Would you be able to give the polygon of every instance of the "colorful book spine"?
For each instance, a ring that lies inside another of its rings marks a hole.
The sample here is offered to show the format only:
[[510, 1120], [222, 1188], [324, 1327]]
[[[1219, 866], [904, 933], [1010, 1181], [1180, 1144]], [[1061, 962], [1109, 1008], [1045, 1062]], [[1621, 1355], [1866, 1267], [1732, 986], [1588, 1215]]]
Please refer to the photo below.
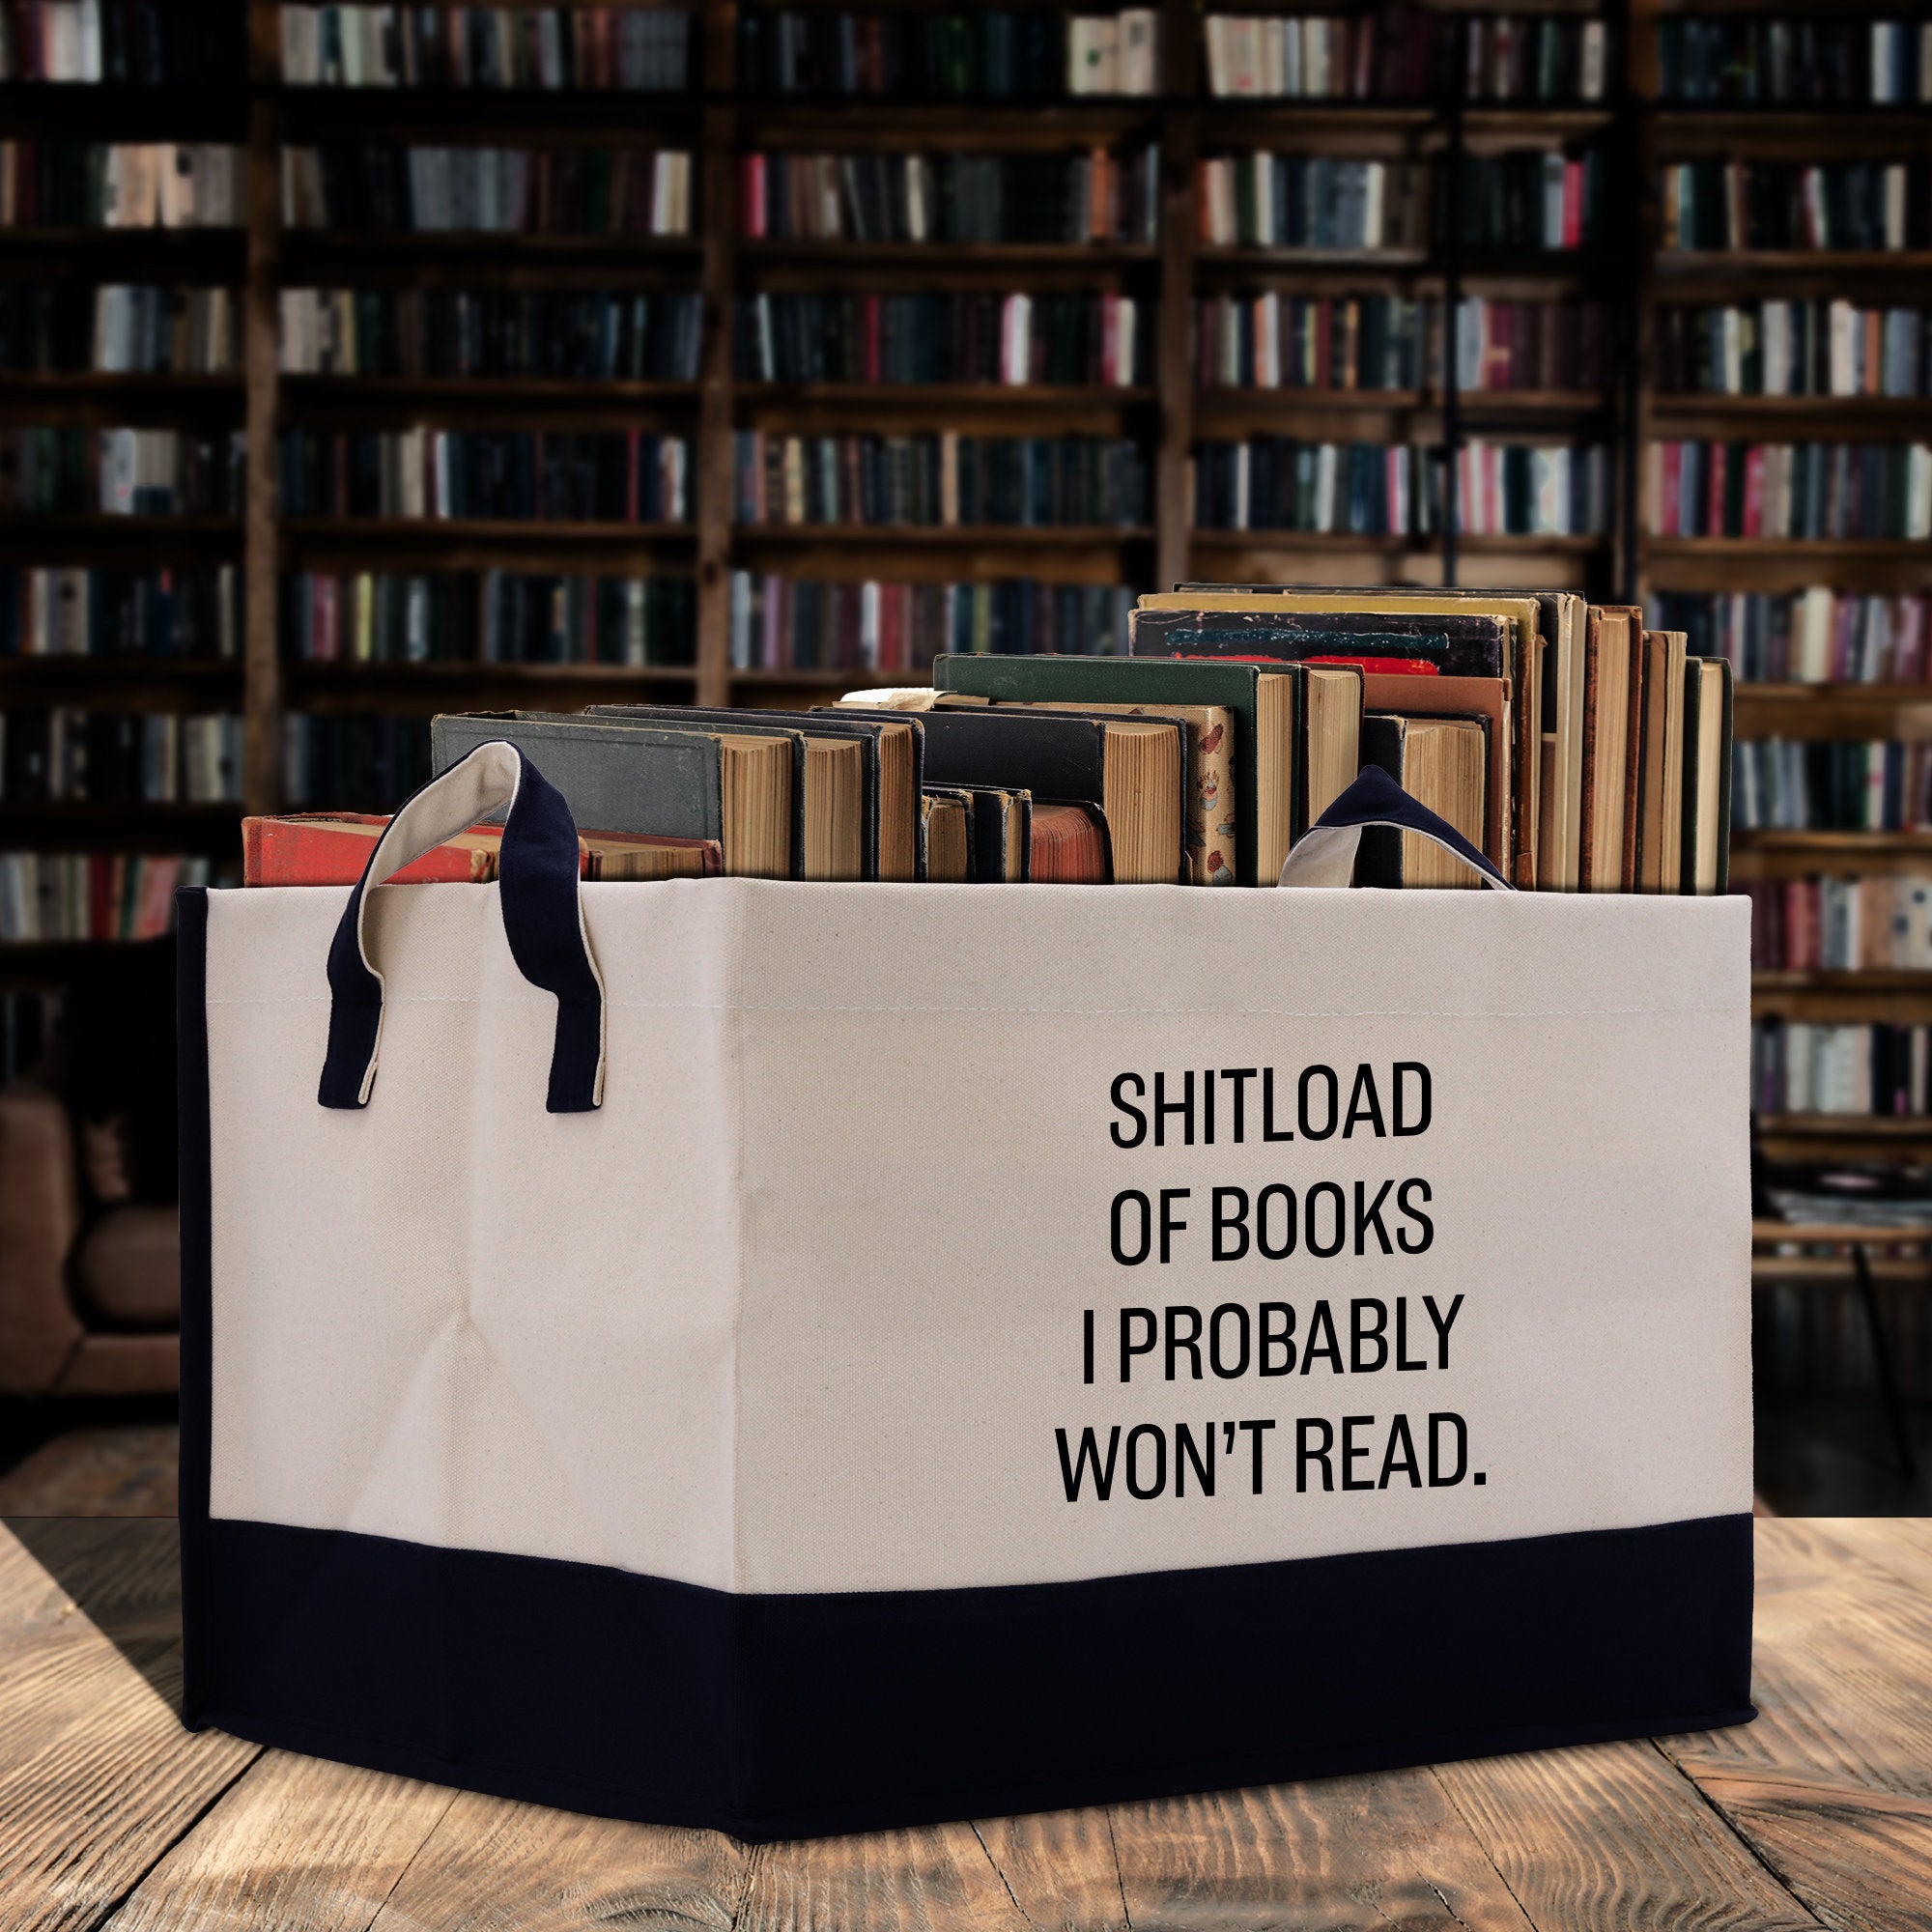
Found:
[[1010, 580], [972, 582], [818, 582], [741, 571], [732, 573], [729, 589], [729, 644], [733, 668], [925, 671], [942, 652], [981, 651], [1106, 655], [1123, 653], [1133, 592], [1122, 586]]
[[1920, 443], [1766, 443], [1659, 440], [1647, 447], [1648, 528], [1654, 536], [1754, 539], [1918, 541], [1932, 536], [1932, 445]]
[[[174, 895], [178, 887], [206, 886], [213, 880], [213, 862], [204, 857], [82, 853], [0, 852], [0, 944], [68, 943], [100, 941], [141, 941], [161, 938], [174, 928]], [[8, 1071], [19, 1071], [39, 1057], [32, 1045], [16, 1037], [8, 1042]], [[5, 1015], [11, 1026], [18, 1016]]]

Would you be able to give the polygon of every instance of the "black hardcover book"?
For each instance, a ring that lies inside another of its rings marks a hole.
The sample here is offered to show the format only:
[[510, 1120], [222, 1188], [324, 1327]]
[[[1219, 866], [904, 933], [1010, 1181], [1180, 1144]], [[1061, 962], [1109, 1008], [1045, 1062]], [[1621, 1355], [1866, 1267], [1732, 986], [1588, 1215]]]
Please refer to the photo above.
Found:
[[1143, 657], [1214, 657], [1296, 662], [1312, 657], [1338, 655], [1421, 659], [1447, 676], [1507, 676], [1502, 623], [1491, 616], [1330, 612], [1264, 612], [1172, 610], [1135, 610], [1129, 616], [1129, 655]]

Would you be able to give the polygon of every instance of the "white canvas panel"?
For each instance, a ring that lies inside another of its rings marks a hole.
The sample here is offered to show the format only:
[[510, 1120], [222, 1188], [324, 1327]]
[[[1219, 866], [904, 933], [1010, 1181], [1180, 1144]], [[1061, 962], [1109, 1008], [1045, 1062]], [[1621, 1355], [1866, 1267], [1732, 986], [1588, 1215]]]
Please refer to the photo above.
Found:
[[[1663, 1521], [1748, 1510], [1747, 909], [1742, 901], [1518, 895], [806, 886], [737, 880], [586, 887], [585, 922], [610, 996], [607, 1092], [598, 1114], [543, 1113], [552, 1005], [514, 973], [490, 887], [384, 888], [370, 920], [389, 996], [379, 1076], [366, 1112], [328, 1112], [314, 1101], [327, 1017], [324, 959], [344, 895], [320, 889], [212, 895], [209, 981], [214, 1229], [213, 1514], [607, 1563], [727, 1589], [823, 1591], [1026, 1582]], [[1159, 1347], [1118, 1379], [1120, 1311], [1293, 1305], [1298, 1346], [1325, 1301], [1347, 1363], [1352, 1301], [1406, 1308], [1411, 1359], [1436, 1359], [1422, 1296], [1449, 1309], [1449, 1368], [1335, 1373], [1192, 1378], [1184, 1348], [1168, 1381]], [[1311, 1257], [1208, 1259], [1211, 1189], [1357, 1185], [1427, 1181], [1428, 1250]], [[1230, 1088], [1218, 1082], [1217, 1145], [1202, 1145], [1203, 1070], [1274, 1066], [1279, 1110], [1303, 1066], [1374, 1067], [1385, 1112], [1394, 1061], [1431, 1068], [1434, 1118], [1422, 1135], [1259, 1142], [1259, 1078], [1243, 1087], [1248, 1140], [1233, 1145]], [[1142, 1430], [1135, 1467], [1147, 1488], [1156, 1430], [1166, 1465], [1159, 1494], [1067, 1497], [1055, 1432]], [[1116, 1147], [1113, 1080], [1196, 1070], [1197, 1145]], [[1122, 1265], [1109, 1245], [1115, 1195], [1178, 1190], [1170, 1262]], [[1430, 1414], [1461, 1416], [1470, 1449], [1462, 1482], [1413, 1488], [1389, 1445], [1403, 1414], [1423, 1461]], [[1350, 1418], [1360, 1490], [1296, 1489], [1295, 1426]], [[1178, 1424], [1199, 1452], [1213, 1424], [1215, 1493], [1175, 1493]], [[1094, 1311], [1095, 1380], [1082, 1380], [1085, 1311]]]

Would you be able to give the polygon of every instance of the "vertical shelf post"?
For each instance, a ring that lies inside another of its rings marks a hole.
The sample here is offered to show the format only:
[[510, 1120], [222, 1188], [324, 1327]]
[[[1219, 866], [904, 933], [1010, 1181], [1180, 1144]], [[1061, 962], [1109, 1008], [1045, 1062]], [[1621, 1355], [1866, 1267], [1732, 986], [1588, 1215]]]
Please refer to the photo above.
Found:
[[244, 606], [242, 800], [246, 812], [261, 813], [278, 810], [284, 796], [282, 754], [283, 680], [278, 639], [279, 512], [277, 495], [282, 128], [276, 89], [280, 78], [280, 12], [272, 0], [250, 0], [247, 26], [251, 87], [243, 172], [246, 250], [242, 305], [246, 452], [242, 570]]
[[733, 107], [715, 103], [735, 94], [736, 0], [706, 0], [702, 11], [705, 107], [700, 156], [699, 202], [702, 243], [701, 290], [703, 309], [696, 473], [696, 702], [719, 707], [731, 701], [729, 606], [733, 497], [733, 396], [734, 270], [737, 224], [736, 116]]
[[1156, 368], [1158, 439], [1155, 465], [1155, 588], [1163, 591], [1191, 577], [1192, 504], [1188, 485], [1195, 421], [1192, 339], [1196, 247], [1195, 179], [1198, 152], [1196, 14], [1188, 0], [1166, 0], [1161, 13], [1160, 86], [1169, 102], [1161, 121], [1158, 313]]
[[1463, 298], [1464, 116], [1463, 91], [1466, 83], [1468, 20], [1452, 15], [1455, 60], [1445, 81], [1447, 98], [1443, 105], [1447, 136], [1443, 192], [1448, 203], [1444, 231], [1442, 417], [1443, 512], [1442, 583], [1446, 586], [1458, 585], [1461, 525], [1460, 458], [1463, 432], [1460, 383], [1460, 310]]

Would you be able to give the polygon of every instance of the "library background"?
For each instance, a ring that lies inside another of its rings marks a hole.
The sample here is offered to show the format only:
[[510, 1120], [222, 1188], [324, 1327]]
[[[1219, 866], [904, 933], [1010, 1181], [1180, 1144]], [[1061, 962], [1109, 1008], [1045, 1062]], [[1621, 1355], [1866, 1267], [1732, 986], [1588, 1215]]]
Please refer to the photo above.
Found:
[[[306, 806], [385, 810], [426, 777], [433, 712], [634, 700], [796, 706], [923, 676], [938, 650], [1117, 651], [1133, 594], [1185, 581], [1565, 586], [1629, 604], [1736, 668], [1733, 882], [1754, 904], [1754, 1120], [1766, 1179], [1798, 1203], [1821, 1169], [1866, 1177], [1875, 1217], [1932, 1216], [1932, 10], [1844, 0], [1827, 12], [1728, 0], [1290, 11], [824, 4], [315, 6], [262, 0], [0, 0], [0, 1162], [23, 1145], [5, 1096], [51, 1084], [74, 1128], [52, 1240], [124, 1230], [73, 1285], [123, 1274], [79, 1319], [110, 1334], [171, 1319], [171, 888], [238, 877], [240, 815]], [[1932, 1391], [1927, 1244], [1894, 1243], [1868, 1262], [1773, 1252], [1758, 1261], [1757, 1341], [1766, 1475], [1799, 1501], [1907, 1503]], [[80, 1395], [159, 1394], [108, 1370]]]

